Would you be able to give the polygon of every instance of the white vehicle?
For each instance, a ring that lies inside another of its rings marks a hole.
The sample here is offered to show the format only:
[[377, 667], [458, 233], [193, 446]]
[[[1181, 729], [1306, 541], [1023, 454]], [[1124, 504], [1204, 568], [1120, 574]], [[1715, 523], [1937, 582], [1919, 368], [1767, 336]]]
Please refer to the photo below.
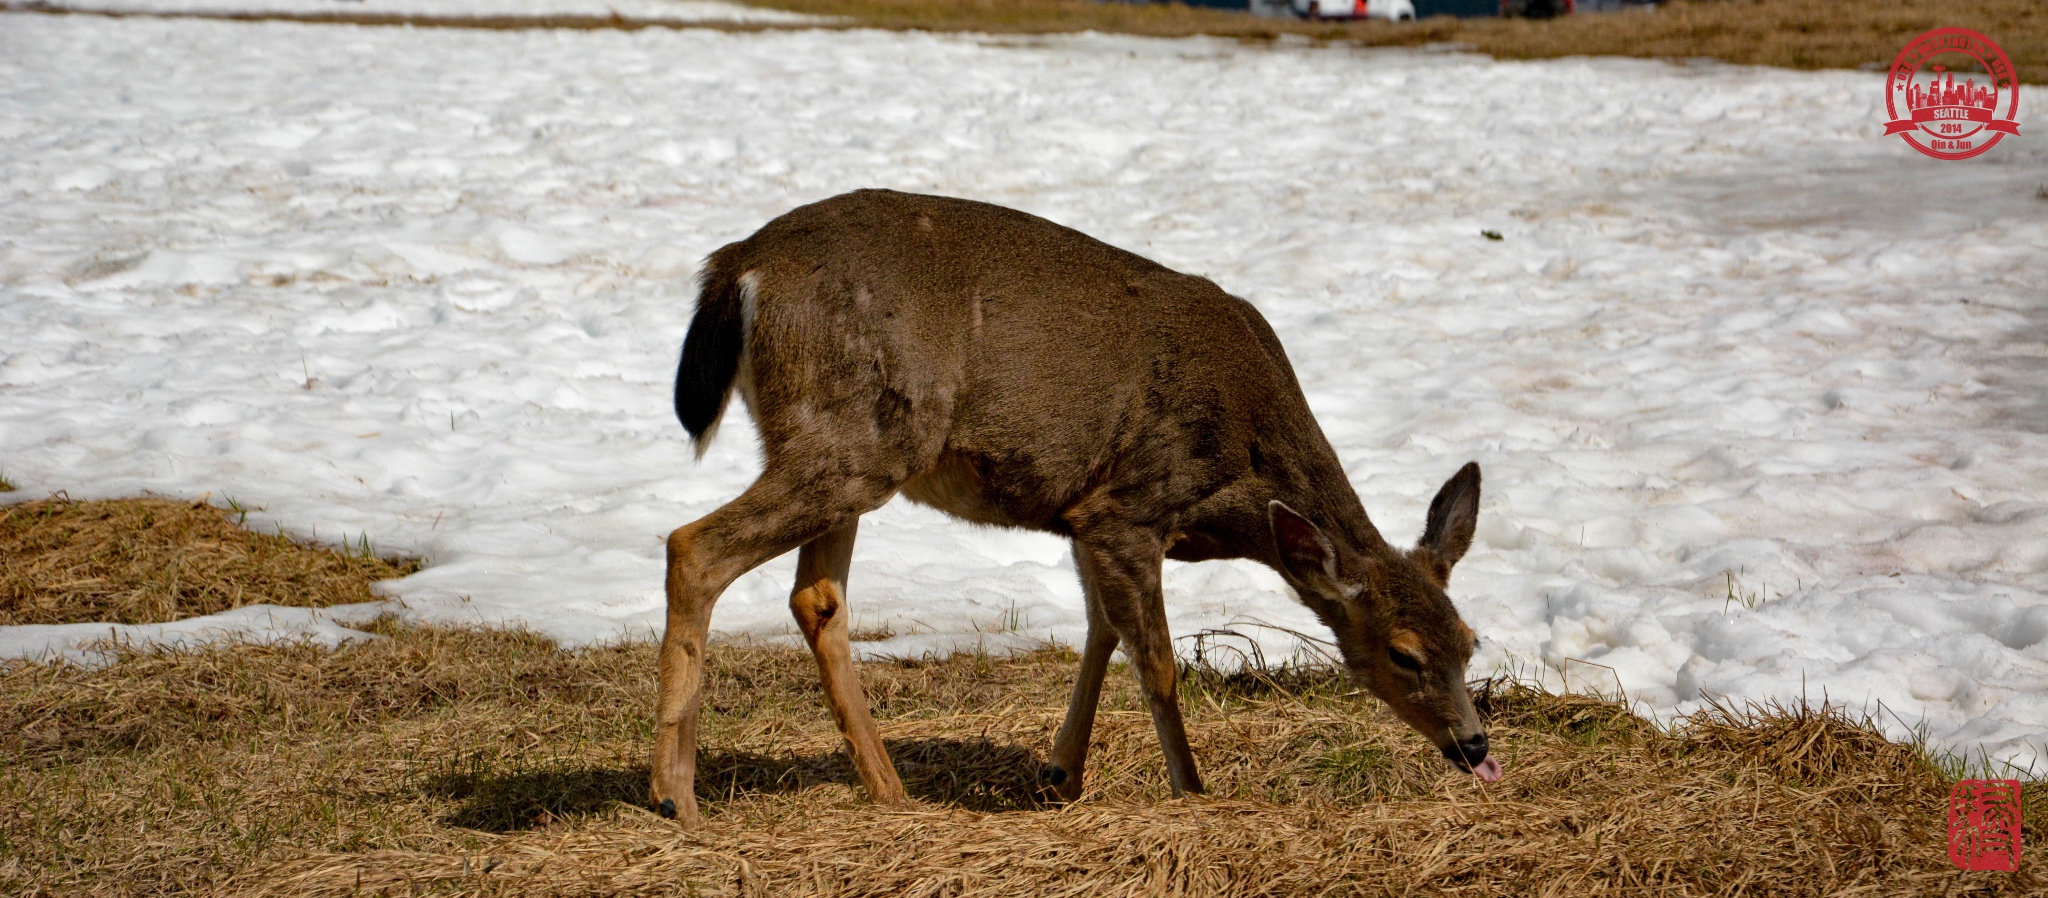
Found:
[[1416, 19], [1416, 13], [1412, 0], [1291, 0], [1291, 6], [1297, 15], [1311, 19], [1362, 19], [1367, 18], [1394, 21], [1404, 21]]

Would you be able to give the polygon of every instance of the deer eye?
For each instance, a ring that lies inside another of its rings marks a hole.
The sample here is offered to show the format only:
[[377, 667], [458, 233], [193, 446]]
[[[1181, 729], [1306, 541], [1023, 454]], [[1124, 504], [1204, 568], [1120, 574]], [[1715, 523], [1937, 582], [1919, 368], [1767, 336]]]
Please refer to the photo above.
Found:
[[1390, 648], [1388, 652], [1389, 660], [1396, 666], [1409, 672], [1419, 674], [1421, 669], [1420, 662], [1412, 656], [1397, 649]]

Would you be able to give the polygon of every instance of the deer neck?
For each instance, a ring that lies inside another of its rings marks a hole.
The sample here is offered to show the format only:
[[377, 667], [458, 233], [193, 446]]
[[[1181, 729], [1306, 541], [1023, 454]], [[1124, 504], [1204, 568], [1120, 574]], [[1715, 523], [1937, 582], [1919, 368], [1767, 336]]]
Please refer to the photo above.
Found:
[[1326, 440], [1317, 431], [1297, 453], [1300, 464], [1278, 466], [1268, 474], [1272, 498], [1283, 502], [1319, 526], [1331, 540], [1356, 553], [1376, 558], [1393, 551], [1370, 520], [1358, 495]]

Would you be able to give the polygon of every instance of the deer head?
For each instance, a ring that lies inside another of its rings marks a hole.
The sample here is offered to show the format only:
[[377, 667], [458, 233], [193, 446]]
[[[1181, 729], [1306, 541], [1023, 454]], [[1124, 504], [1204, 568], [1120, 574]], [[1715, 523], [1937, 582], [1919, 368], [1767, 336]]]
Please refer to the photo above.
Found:
[[1320, 528], [1281, 501], [1271, 501], [1268, 510], [1282, 573], [1304, 603], [1332, 629], [1349, 673], [1393, 709], [1400, 718], [1433, 743], [1450, 762], [1490, 783], [1499, 779], [1502, 766], [1489, 754], [1488, 739], [1467, 687], [1467, 665], [1478, 644], [1475, 632], [1461, 620], [1445, 591], [1452, 568], [1472, 544], [1480, 495], [1480, 469], [1470, 462], [1445, 483], [1431, 503], [1424, 535], [1416, 547], [1404, 554], [1383, 545], [1364, 550], [1334, 543]]

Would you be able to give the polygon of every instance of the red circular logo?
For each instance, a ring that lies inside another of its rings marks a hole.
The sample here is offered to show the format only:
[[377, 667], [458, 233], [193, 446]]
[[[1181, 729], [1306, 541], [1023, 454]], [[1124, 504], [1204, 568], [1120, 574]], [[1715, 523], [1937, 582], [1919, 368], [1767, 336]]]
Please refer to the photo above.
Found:
[[[2019, 85], [2011, 62], [2002, 49], [1983, 34], [1965, 28], [1943, 28], [1927, 32], [1910, 42], [1893, 61], [1887, 83], [1887, 135], [1899, 135], [1919, 152], [1938, 159], [1957, 160], [1970, 158], [1985, 152], [2007, 135], [2018, 135], [2017, 111]], [[1960, 54], [1975, 60], [1978, 68], [1964, 71], [1930, 61], [1946, 54]]]

